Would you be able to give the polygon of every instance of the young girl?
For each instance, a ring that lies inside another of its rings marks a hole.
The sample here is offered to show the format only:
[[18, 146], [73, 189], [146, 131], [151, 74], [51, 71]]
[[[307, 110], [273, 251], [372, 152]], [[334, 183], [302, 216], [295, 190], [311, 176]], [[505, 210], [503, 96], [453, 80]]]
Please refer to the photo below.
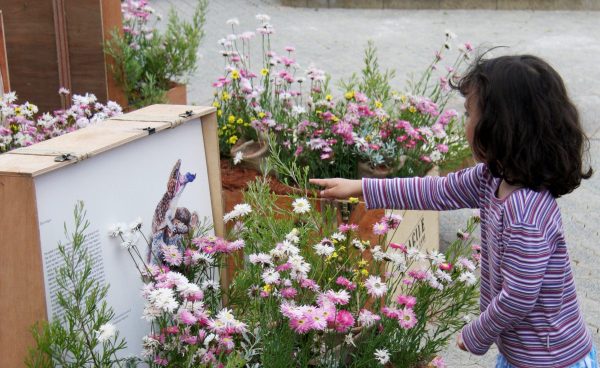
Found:
[[478, 355], [485, 354], [495, 342], [500, 352], [496, 367], [597, 367], [598, 363], [590, 332], [586, 328], [577, 300], [557, 198], [577, 188], [582, 180], [591, 177], [592, 169], [582, 167], [588, 143], [580, 125], [578, 113], [568, 96], [562, 79], [552, 67], [538, 57], [523, 55], [487, 59], [479, 58], [455, 87], [466, 99], [466, 136], [479, 165], [441, 177], [348, 180], [344, 179], [311, 179], [312, 183], [325, 187], [321, 194], [326, 197], [337, 198], [364, 195], [367, 208], [383, 208], [433, 210], [448, 210], [464, 208], [481, 208], [481, 279], [480, 316], [464, 327], [458, 338], [458, 347]]

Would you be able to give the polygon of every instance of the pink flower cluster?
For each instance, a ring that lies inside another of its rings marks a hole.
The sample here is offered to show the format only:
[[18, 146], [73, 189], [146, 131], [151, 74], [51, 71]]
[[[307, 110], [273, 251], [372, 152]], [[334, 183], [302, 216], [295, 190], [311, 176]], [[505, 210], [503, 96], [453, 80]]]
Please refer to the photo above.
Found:
[[[105, 105], [99, 103], [93, 94], [79, 95], [73, 95], [71, 108], [64, 110], [57, 110], [52, 113], [45, 113], [38, 115], [38, 107], [28, 102], [20, 105], [16, 103], [17, 97], [13, 91], [4, 95], [0, 102], [0, 153], [8, 151], [16, 148], [28, 146], [48, 139], [62, 135], [121, 114], [123, 110], [117, 103], [110, 101]], [[61, 95], [70, 94], [67, 90], [61, 88]]]
[[336, 309], [335, 304], [331, 302], [329, 297], [318, 298], [318, 306], [304, 305], [298, 306], [285, 302], [281, 304], [280, 309], [281, 313], [289, 319], [289, 325], [291, 329], [300, 334], [304, 334], [312, 330], [322, 331], [329, 328], [341, 333], [349, 331], [355, 324], [355, 320], [351, 313], [344, 309]]
[[174, 345], [181, 349], [187, 349], [191, 346], [196, 346], [205, 349], [197, 358], [200, 364], [215, 364], [221, 354], [231, 352], [235, 347], [234, 338], [246, 332], [247, 326], [235, 318], [229, 309], [221, 309], [214, 318], [211, 312], [205, 308], [204, 300], [204, 294], [198, 285], [192, 283], [182, 274], [166, 270], [164, 267], [155, 266], [149, 271], [152, 277], [152, 282], [146, 284], [142, 294], [146, 301], [143, 318], [149, 321], [159, 322], [159, 332], [144, 337], [143, 349], [143, 356], [152, 359], [157, 365], [167, 365], [171, 363], [167, 353]]

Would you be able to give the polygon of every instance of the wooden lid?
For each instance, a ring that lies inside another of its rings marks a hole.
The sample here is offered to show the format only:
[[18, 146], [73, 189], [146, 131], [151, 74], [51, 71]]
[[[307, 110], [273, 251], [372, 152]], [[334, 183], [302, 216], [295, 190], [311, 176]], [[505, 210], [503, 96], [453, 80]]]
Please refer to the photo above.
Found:
[[0, 154], [0, 175], [37, 176], [82, 160], [160, 131], [175, 127], [189, 121], [214, 112], [216, 108], [210, 107], [179, 105], [152, 105], [73, 132], [26, 147], [16, 149], [4, 154]]

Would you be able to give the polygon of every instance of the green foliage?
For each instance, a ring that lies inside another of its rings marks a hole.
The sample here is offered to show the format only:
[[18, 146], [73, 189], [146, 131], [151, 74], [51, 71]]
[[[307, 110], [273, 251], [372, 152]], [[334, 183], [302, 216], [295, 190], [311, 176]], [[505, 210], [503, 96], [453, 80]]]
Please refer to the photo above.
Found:
[[100, 331], [109, 324], [114, 316], [114, 312], [105, 301], [109, 286], [100, 284], [92, 275], [92, 262], [85, 246], [85, 233], [90, 224], [85, 218], [83, 202], [78, 202], [74, 210], [75, 228], [70, 234], [65, 223], [65, 234], [70, 241], [69, 244], [59, 244], [58, 249], [65, 264], [58, 269], [57, 283], [58, 287], [57, 295], [59, 307], [65, 312], [62, 319], [56, 318], [51, 322], [39, 322], [31, 328], [36, 345], [31, 350], [26, 362], [27, 367], [93, 367], [97, 368], [104, 367], [125, 366], [127, 360], [117, 357], [117, 353], [126, 347], [125, 341], [116, 333], [103, 337]]
[[357, 90], [362, 92], [370, 99], [374, 101], [388, 101], [391, 97], [392, 90], [391, 86], [391, 82], [395, 75], [395, 70], [389, 70], [381, 71], [377, 55], [377, 50], [372, 40], [369, 40], [364, 52], [364, 65], [361, 71], [360, 77], [354, 72], [348, 81], [340, 81], [340, 86], [343, 90], [348, 91]]
[[151, 104], [165, 101], [166, 92], [171, 88], [173, 82], [183, 82], [196, 70], [197, 52], [204, 33], [203, 29], [208, 5], [207, 0], [198, 0], [194, 13], [190, 22], [182, 20], [173, 8], [170, 10], [167, 27], [164, 33], [159, 32], [156, 27], [148, 27], [149, 11], [141, 9], [135, 14], [148, 13], [143, 17], [131, 15], [124, 20], [124, 26], [128, 30], [121, 35], [116, 29], [111, 34], [111, 38], [105, 42], [105, 52], [113, 59], [114, 63], [110, 65], [111, 72], [118, 83], [126, 93], [130, 106], [137, 108]]
[[[448, 345], [452, 336], [467, 323], [465, 318], [478, 312], [478, 284], [474, 278], [467, 283], [463, 277], [467, 269], [463, 262], [471, 262], [475, 270], [477, 255], [472, 253], [471, 245], [474, 237], [462, 237], [453, 242], [443, 254], [433, 252], [423, 253], [410, 247], [404, 252], [394, 251], [385, 235], [380, 235], [373, 244], [361, 240], [355, 232], [347, 232], [342, 240], [337, 226], [341, 203], [310, 200], [312, 210], [303, 214], [291, 212], [289, 204], [294, 198], [271, 194], [266, 178], [249, 183], [243, 200], [253, 211], [243, 218], [243, 225], [232, 236], [244, 238], [246, 261], [237, 265], [234, 281], [230, 287], [229, 304], [255, 334], [246, 338], [242, 348], [247, 367], [261, 366], [270, 368], [297, 367], [380, 367], [374, 356], [376, 349], [387, 349], [394, 367], [424, 367]], [[316, 306], [320, 292], [342, 289], [336, 281], [340, 275], [357, 285], [346, 304], [338, 306], [339, 310], [350, 311], [356, 320], [361, 310], [366, 309], [382, 316], [376, 325], [367, 326], [357, 323], [348, 331], [337, 331], [332, 327], [300, 333], [294, 330], [281, 308], [285, 301], [281, 294], [283, 287], [294, 287], [298, 293], [287, 300], [296, 306]], [[293, 242], [297, 248], [289, 253], [300, 256], [310, 267], [305, 280], [313, 280], [319, 285], [318, 292], [309, 290], [283, 268], [279, 271], [282, 283], [267, 284], [263, 275], [266, 267], [274, 268], [292, 261], [291, 256], [275, 251], [280, 247], [290, 247]], [[401, 308], [394, 295], [415, 296], [414, 314], [416, 319], [415, 327], [403, 328], [396, 319], [381, 313], [382, 307]], [[382, 276], [388, 287], [388, 291], [382, 298], [375, 298], [367, 294], [365, 283], [369, 276]], [[319, 256], [313, 247], [325, 238], [331, 239], [335, 250], [330, 256]], [[267, 266], [249, 262], [250, 255], [269, 254], [273, 263]], [[468, 223], [463, 233], [470, 234], [476, 230], [479, 222], [474, 217]], [[416, 271], [430, 276], [418, 279], [408, 271]], [[440, 280], [438, 286], [433, 285], [429, 277]], [[438, 276], [443, 262], [445, 273]], [[352, 338], [352, 343], [346, 342], [346, 338]]]

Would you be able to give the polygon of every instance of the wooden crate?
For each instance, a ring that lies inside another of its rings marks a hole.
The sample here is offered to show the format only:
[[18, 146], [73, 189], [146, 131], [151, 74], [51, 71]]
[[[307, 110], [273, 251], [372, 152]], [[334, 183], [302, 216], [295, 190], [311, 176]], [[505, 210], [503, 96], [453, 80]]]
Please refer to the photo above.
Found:
[[[107, 302], [115, 308], [117, 329], [129, 340], [128, 354], [138, 354], [142, 344], [137, 343], [149, 325], [140, 319], [143, 300], [139, 296], [140, 278], [127, 255], [107, 234], [107, 225], [121, 221], [130, 221], [141, 215], [147, 230], [157, 204], [166, 189], [167, 178], [177, 158], [182, 158], [182, 169], [193, 169], [198, 177], [185, 189], [179, 204], [210, 218], [214, 222], [216, 235], [223, 236], [223, 215], [215, 107], [154, 105], [69, 134], [0, 155], [0, 245], [3, 255], [0, 262], [0, 367], [22, 367], [28, 348], [33, 342], [29, 329], [37, 321], [50, 318], [55, 314], [52, 275], [60, 258], [56, 256], [57, 239], [62, 240], [63, 221], [72, 228], [72, 212], [76, 200], [84, 200], [91, 225], [88, 235], [90, 252], [95, 258], [95, 275], [111, 285]], [[55, 158], [70, 154], [71, 160], [57, 162]]]

